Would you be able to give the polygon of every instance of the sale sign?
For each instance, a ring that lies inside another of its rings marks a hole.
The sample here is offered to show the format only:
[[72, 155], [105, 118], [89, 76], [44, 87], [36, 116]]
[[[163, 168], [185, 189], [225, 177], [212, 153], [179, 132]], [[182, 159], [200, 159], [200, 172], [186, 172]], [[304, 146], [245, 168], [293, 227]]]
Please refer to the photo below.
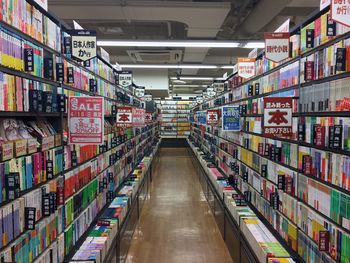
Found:
[[151, 123], [152, 121], [152, 113], [147, 113], [146, 111], [145, 116], [145, 122], [147, 123]]
[[264, 125], [263, 129], [264, 131], [264, 135], [270, 137], [280, 136], [285, 137], [291, 137], [293, 133], [292, 132], [292, 97], [273, 97], [271, 98], [264, 98]]
[[219, 110], [207, 110], [207, 125], [217, 125], [219, 122]]
[[104, 143], [103, 136], [104, 138], [104, 98], [100, 97], [86, 97], [71, 96], [69, 99], [68, 115], [69, 139], [69, 144], [84, 144], [99, 145]]
[[144, 126], [145, 122], [145, 110], [143, 109], [135, 108], [134, 107], [132, 111], [133, 127], [139, 127]]
[[346, 26], [350, 26], [350, 1], [348, 0], [331, 0], [331, 19], [341, 24]]
[[117, 127], [126, 128], [132, 128], [133, 126], [133, 118], [132, 114], [133, 112], [132, 107], [126, 106], [122, 106], [117, 108]]
[[238, 58], [238, 76], [245, 78], [250, 78], [254, 76], [255, 76], [255, 59], [253, 58]]
[[288, 58], [289, 56], [290, 49], [289, 40], [290, 34], [288, 33], [265, 33], [265, 56], [266, 58], [275, 62], [279, 62]]

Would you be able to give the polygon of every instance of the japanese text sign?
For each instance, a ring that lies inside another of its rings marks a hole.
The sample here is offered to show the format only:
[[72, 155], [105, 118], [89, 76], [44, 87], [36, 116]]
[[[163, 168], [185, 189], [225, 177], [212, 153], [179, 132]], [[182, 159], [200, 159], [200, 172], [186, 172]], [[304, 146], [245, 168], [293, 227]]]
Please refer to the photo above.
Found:
[[139, 127], [144, 126], [145, 122], [145, 111], [144, 109], [134, 108], [133, 108], [132, 112], [133, 126], [135, 127]]
[[331, 19], [341, 24], [346, 26], [350, 26], [350, 0], [331, 0]]
[[207, 91], [207, 96], [212, 97], [214, 97], [216, 94], [214, 87], [208, 87], [206, 91]]
[[202, 96], [198, 96], [196, 97], [196, 101], [198, 104], [202, 104], [203, 102], [204, 101]]
[[219, 83], [219, 81], [215, 81], [213, 85], [214, 85], [214, 90], [216, 93], [217, 94], [224, 92], [225, 86], [224, 82], [220, 81]]
[[224, 106], [222, 109], [222, 127], [223, 131], [239, 131], [241, 130], [240, 123], [240, 115], [239, 106]]
[[117, 74], [117, 79], [116, 77], [117, 82], [116, 84], [124, 88], [127, 88], [131, 86], [133, 81], [133, 76], [131, 71], [118, 71]]
[[104, 129], [104, 99], [101, 97], [84, 97], [71, 96], [69, 99], [69, 110], [68, 114], [69, 132], [69, 144], [86, 144], [99, 145], [103, 143]]
[[144, 100], [147, 102], [149, 102], [153, 100], [153, 98], [152, 94], [145, 94], [144, 96]]
[[271, 98], [264, 98], [264, 135], [270, 137], [279, 136], [288, 137], [292, 136], [292, 104], [293, 102], [291, 97], [275, 97]]
[[266, 58], [275, 62], [279, 62], [289, 57], [289, 51], [290, 47], [289, 42], [289, 33], [265, 33], [265, 56]]
[[145, 116], [145, 122], [147, 123], [151, 123], [152, 121], [152, 113], [147, 113], [146, 111]]
[[83, 30], [72, 30], [71, 29], [70, 34], [72, 37], [72, 56], [77, 59], [82, 61], [86, 61], [96, 57], [97, 53], [96, 40], [96, 33], [95, 31]]
[[132, 117], [133, 112], [132, 107], [126, 106], [122, 106], [117, 108], [117, 127], [128, 128], [132, 128], [133, 124], [133, 115]]
[[200, 111], [196, 112], [196, 113], [199, 126], [200, 125], [205, 125], [206, 123], [206, 112], [204, 111]]
[[238, 58], [238, 76], [245, 78], [250, 78], [254, 76], [255, 76], [255, 58]]
[[136, 89], [135, 87], [134, 94], [135, 96], [141, 99], [143, 99], [145, 95], [145, 87], [137, 87]]
[[219, 122], [219, 110], [207, 110], [207, 124], [210, 125], [217, 125]]

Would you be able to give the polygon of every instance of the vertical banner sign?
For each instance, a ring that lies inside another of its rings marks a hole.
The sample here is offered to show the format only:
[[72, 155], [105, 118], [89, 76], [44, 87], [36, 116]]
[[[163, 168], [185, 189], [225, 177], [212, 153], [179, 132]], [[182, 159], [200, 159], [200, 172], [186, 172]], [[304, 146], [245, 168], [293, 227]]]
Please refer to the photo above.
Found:
[[152, 113], [150, 113], [146, 112], [145, 115], [145, 123], [151, 123], [152, 121]]
[[207, 96], [209, 97], [213, 97], [217, 94], [216, 93], [214, 89], [214, 87], [208, 87], [206, 91], [207, 91]]
[[131, 71], [117, 71], [116, 80], [116, 84], [124, 88], [128, 88], [133, 85], [132, 84], [133, 76]]
[[153, 100], [152, 94], [145, 94], [144, 96], [144, 100], [147, 102], [149, 102]]
[[69, 124], [69, 144], [85, 144], [98, 145], [103, 144], [104, 140], [104, 99], [101, 97], [84, 97], [71, 96], [69, 99], [68, 122]]
[[287, 137], [291, 137], [293, 133], [292, 132], [292, 97], [274, 97], [272, 98], [264, 98], [264, 135], [272, 137], [280, 136]]
[[219, 110], [207, 110], [207, 125], [217, 125], [219, 122]]
[[145, 111], [144, 109], [134, 108], [133, 107], [132, 111], [133, 127], [139, 127], [144, 126], [145, 122]]
[[331, 19], [341, 24], [346, 26], [350, 26], [350, 1], [348, 0], [331, 0]]
[[225, 88], [224, 82], [220, 81], [215, 81], [213, 85], [214, 85], [214, 90], [216, 94], [220, 94], [220, 93], [224, 92], [224, 88]]
[[142, 99], [144, 98], [145, 94], [145, 87], [136, 87], [134, 91], [134, 95], [139, 98]]
[[240, 123], [240, 115], [239, 106], [237, 105], [235, 106], [224, 106], [222, 109], [222, 127], [223, 131], [239, 131], [241, 130]]
[[72, 40], [72, 56], [77, 59], [81, 61], [86, 61], [96, 57], [97, 53], [96, 40], [96, 31], [86, 30], [73, 30], [69, 31], [70, 36], [71, 34]]
[[289, 48], [290, 50], [289, 40], [290, 34], [288, 33], [265, 33], [265, 57], [270, 60], [275, 62], [279, 62], [288, 58], [289, 56]]
[[133, 124], [133, 118], [132, 114], [133, 112], [132, 107], [128, 106], [122, 106], [117, 108], [117, 127], [126, 128], [132, 128]]
[[198, 111], [197, 114], [198, 125], [206, 125], [206, 112], [204, 111]]
[[255, 76], [255, 59], [253, 58], [238, 58], [238, 76], [242, 77], [243, 78], [250, 78], [254, 76]]

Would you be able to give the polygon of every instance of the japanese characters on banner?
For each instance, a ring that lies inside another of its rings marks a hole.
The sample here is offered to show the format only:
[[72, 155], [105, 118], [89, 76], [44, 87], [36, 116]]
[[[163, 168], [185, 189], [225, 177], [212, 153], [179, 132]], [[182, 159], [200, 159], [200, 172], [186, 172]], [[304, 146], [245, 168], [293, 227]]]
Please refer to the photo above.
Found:
[[239, 131], [241, 130], [240, 119], [240, 113], [239, 106], [237, 105], [233, 106], [224, 106], [222, 109], [222, 127], [223, 131]]
[[104, 98], [100, 97], [86, 97], [70, 96], [69, 99], [68, 115], [69, 139], [69, 144], [85, 144], [98, 145], [103, 144], [104, 140]]
[[288, 33], [265, 33], [265, 56], [266, 58], [275, 62], [279, 62], [288, 58], [289, 56], [289, 48], [290, 50], [289, 40], [290, 34]]
[[135, 87], [134, 94], [135, 96], [141, 99], [143, 99], [145, 95], [145, 87], [137, 87], [136, 89]]
[[220, 94], [220, 93], [224, 92], [225, 85], [224, 82], [220, 81], [215, 81], [213, 85], [214, 86], [214, 90], [216, 94]]
[[350, 26], [350, 1], [348, 0], [331, 0], [331, 19], [341, 24], [346, 26]]
[[254, 76], [255, 76], [255, 58], [238, 58], [238, 76], [245, 78], [250, 78]]
[[126, 128], [132, 128], [133, 126], [133, 111], [132, 107], [128, 106], [122, 106], [117, 108], [117, 127]]
[[145, 111], [144, 109], [134, 108], [133, 107], [132, 113], [132, 117], [133, 127], [139, 127], [144, 126], [145, 122]]
[[273, 137], [280, 136], [287, 137], [291, 137], [293, 133], [292, 132], [292, 104], [293, 102], [291, 97], [274, 97], [270, 98], [264, 98], [264, 125], [263, 132], [265, 136]]
[[198, 125], [206, 125], [206, 112], [204, 111], [199, 111], [197, 112], [196, 113], [197, 117]]
[[145, 94], [144, 96], [144, 100], [147, 102], [149, 102], [153, 100], [153, 98], [152, 94]]
[[152, 113], [150, 113], [146, 112], [145, 115], [145, 123], [151, 123], [152, 121]]
[[288, 18], [282, 25], [275, 30], [276, 34], [278, 32], [289, 32], [290, 28], [290, 18]]
[[133, 80], [133, 76], [131, 71], [117, 71], [116, 78], [116, 84], [124, 88], [129, 88], [132, 84]]
[[69, 33], [71, 35], [72, 39], [72, 56], [77, 59], [82, 61], [86, 61], [96, 57], [97, 56], [96, 35], [96, 31], [86, 30], [70, 30]]
[[207, 125], [215, 125], [219, 124], [219, 110], [207, 110], [207, 118], [206, 116], [207, 121]]

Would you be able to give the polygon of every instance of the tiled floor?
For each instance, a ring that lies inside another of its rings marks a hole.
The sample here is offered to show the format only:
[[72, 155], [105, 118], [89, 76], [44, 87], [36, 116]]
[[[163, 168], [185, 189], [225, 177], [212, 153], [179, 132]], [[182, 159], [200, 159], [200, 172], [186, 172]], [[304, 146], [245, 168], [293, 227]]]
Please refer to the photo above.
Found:
[[213, 263], [231, 263], [232, 261], [209, 207], [206, 201], [190, 158], [185, 148], [171, 149], [173, 148], [162, 148], [160, 155], [160, 163], [154, 174], [150, 195], [143, 208], [140, 220], [135, 232], [126, 262], [131, 263]]

